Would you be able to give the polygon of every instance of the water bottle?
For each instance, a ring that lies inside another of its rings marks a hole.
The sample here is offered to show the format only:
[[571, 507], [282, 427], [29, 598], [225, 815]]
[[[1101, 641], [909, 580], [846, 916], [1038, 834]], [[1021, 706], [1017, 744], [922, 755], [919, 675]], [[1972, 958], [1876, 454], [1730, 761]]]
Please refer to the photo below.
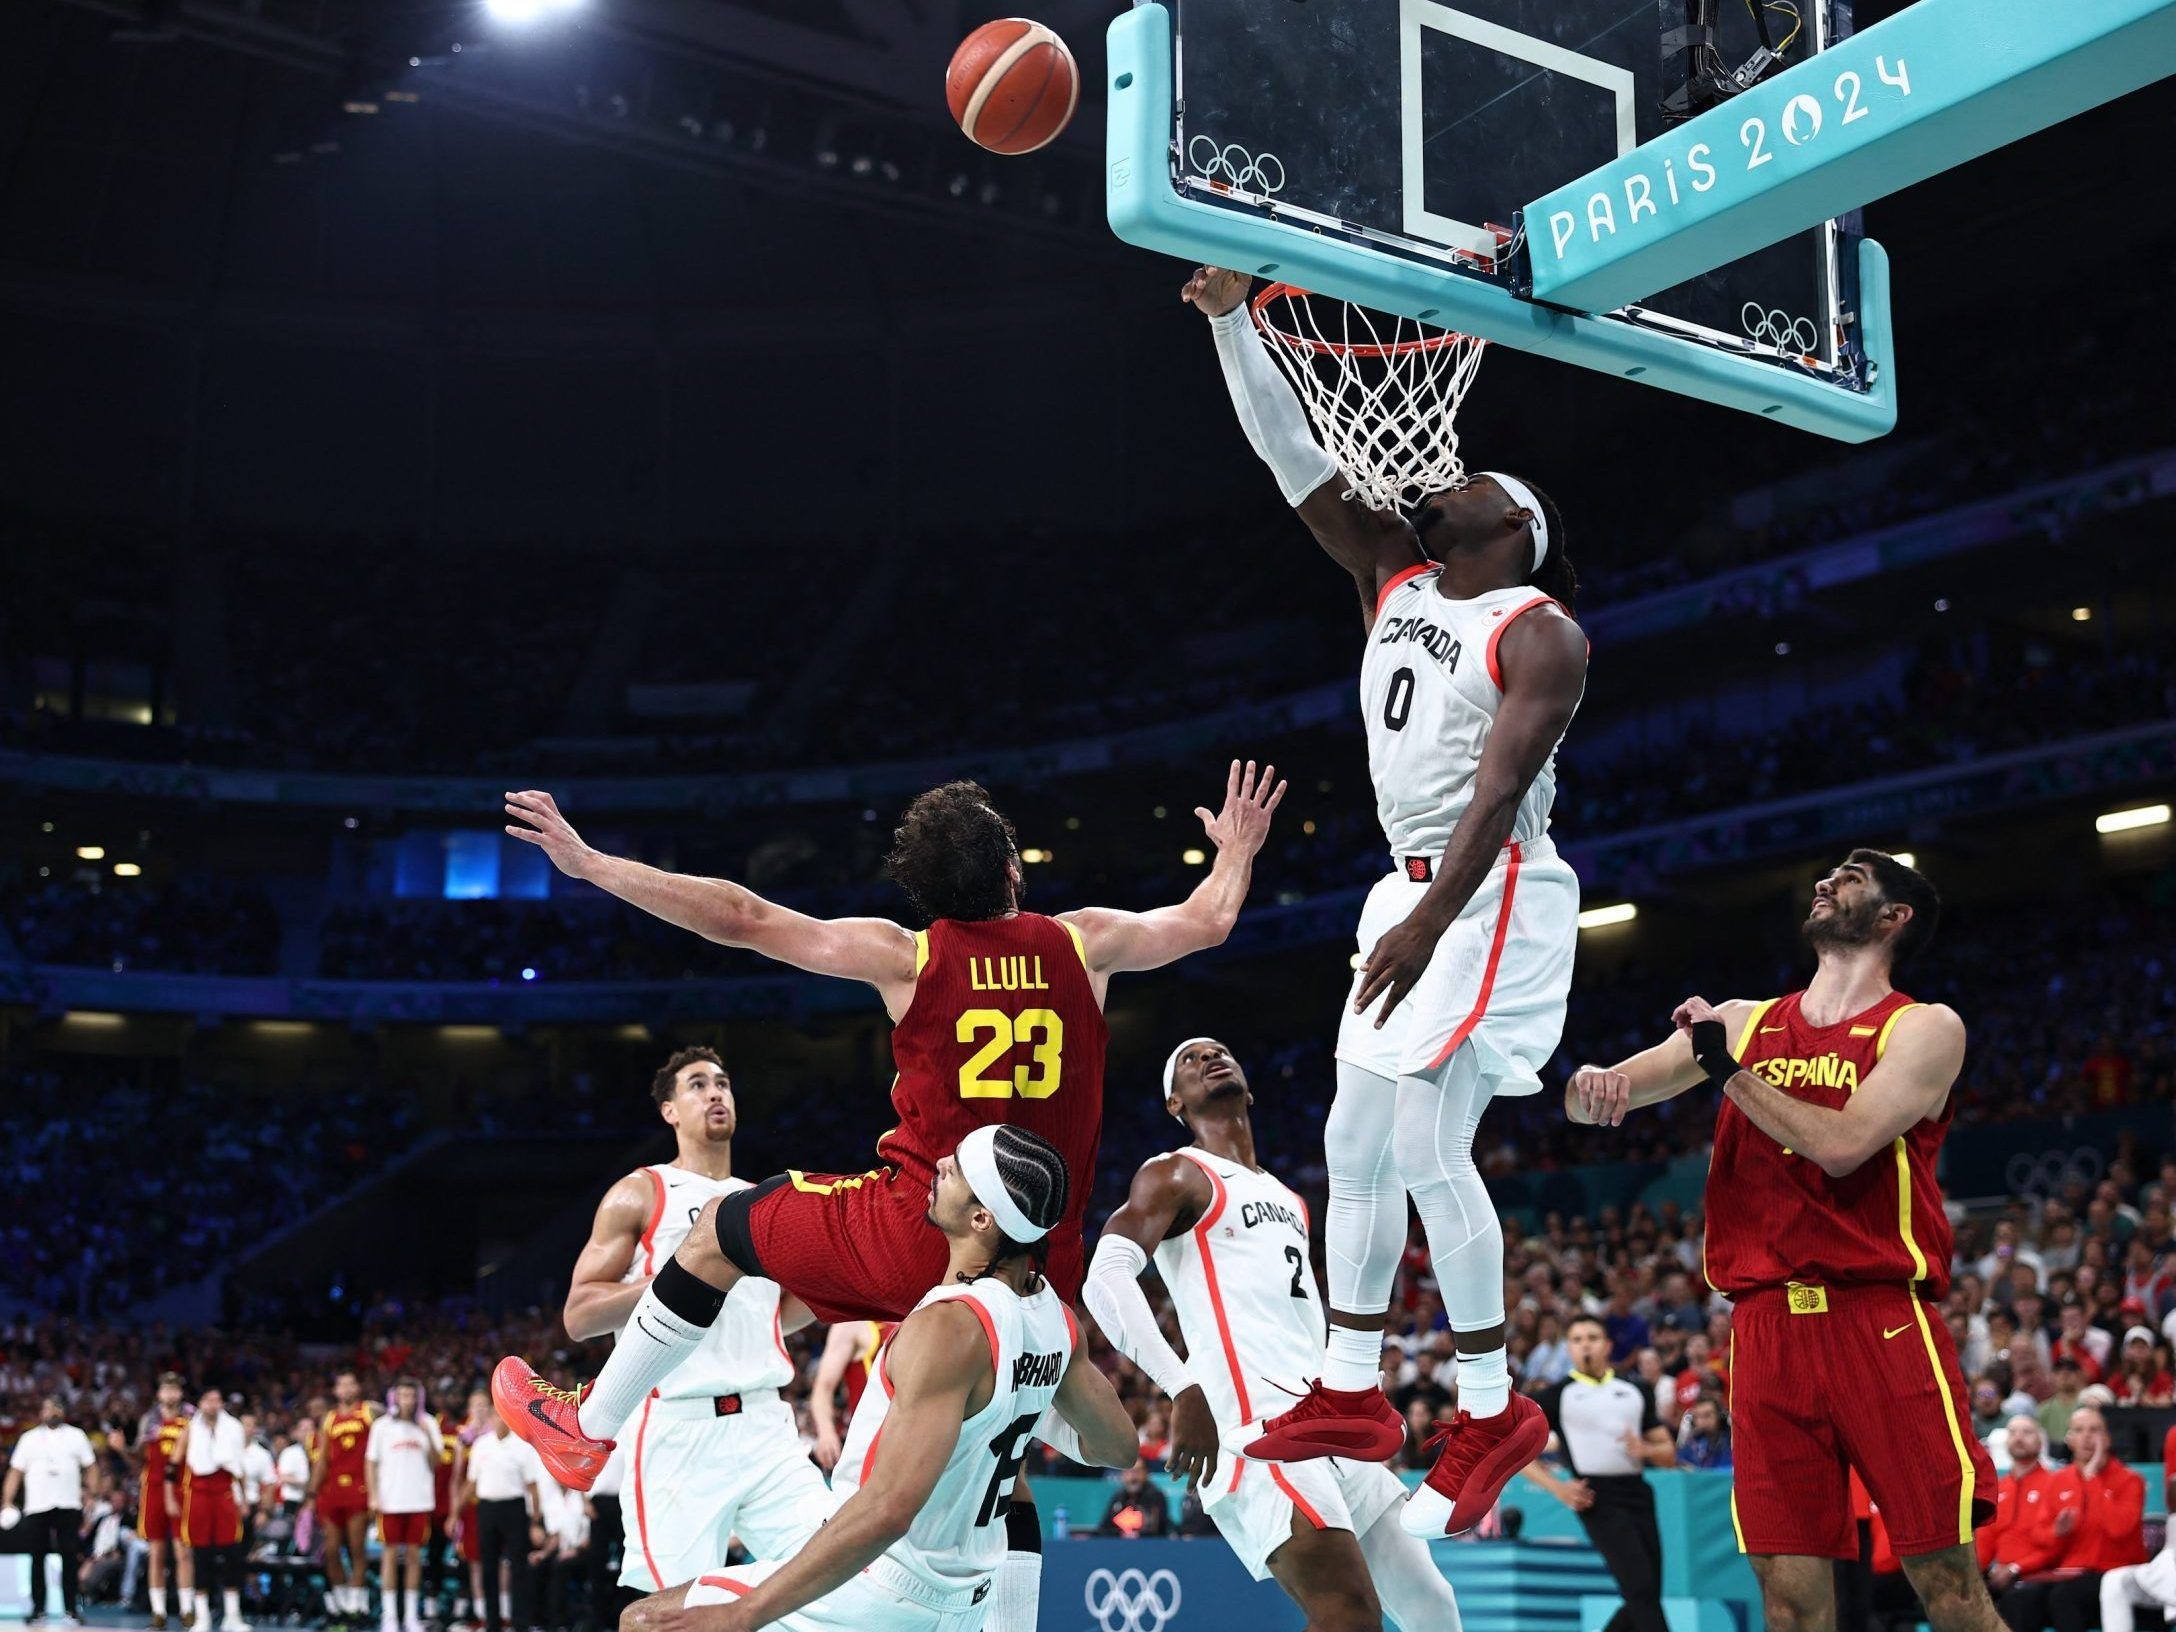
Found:
[[1060, 1505], [1053, 1512], [1050, 1532], [1052, 1541], [1065, 1541], [1070, 1539], [1070, 1527], [1068, 1509]]

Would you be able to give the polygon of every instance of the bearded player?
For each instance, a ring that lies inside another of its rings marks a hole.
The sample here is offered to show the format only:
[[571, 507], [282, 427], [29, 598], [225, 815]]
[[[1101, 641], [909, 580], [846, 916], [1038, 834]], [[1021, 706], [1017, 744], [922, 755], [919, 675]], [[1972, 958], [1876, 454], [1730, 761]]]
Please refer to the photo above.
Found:
[[[508, 832], [540, 845], [560, 869], [718, 943], [750, 948], [799, 968], [874, 985], [894, 1023], [896, 1126], [877, 1143], [879, 1166], [856, 1174], [790, 1172], [705, 1204], [686, 1236], [640, 1296], [601, 1375], [579, 1395], [550, 1388], [520, 1359], [503, 1360], [492, 1383], [502, 1413], [564, 1485], [586, 1490], [640, 1403], [695, 1350], [744, 1275], [772, 1280], [826, 1321], [903, 1318], [946, 1270], [944, 1239], [923, 1222], [937, 1161], [977, 1128], [1007, 1122], [1049, 1139], [1078, 1180], [1050, 1239], [1049, 1276], [1061, 1299], [1076, 1301], [1085, 1269], [1081, 1227], [1101, 1133], [1106, 991], [1114, 974], [1157, 968], [1224, 941], [1246, 896], [1252, 866], [1285, 790], [1272, 768], [1232, 762], [1221, 812], [1196, 811], [1217, 854], [1208, 876], [1182, 903], [1142, 913], [1091, 907], [1048, 918], [1021, 910], [1022, 870], [1012, 828], [975, 783], [958, 781], [917, 797], [902, 818], [886, 868], [932, 925], [918, 934], [883, 919], [818, 920], [765, 901], [738, 884], [666, 873], [590, 850], [545, 793], [510, 794]], [[1010, 1632], [1033, 1626], [1039, 1590], [1040, 1528], [1031, 1502], [1013, 1503], [1013, 1550], [997, 1579], [996, 1623]]]
[[1337, 1092], [1324, 1134], [1331, 1195], [1325, 1224], [1331, 1317], [1321, 1380], [1291, 1409], [1267, 1420], [1248, 1455], [1283, 1461], [1334, 1455], [1386, 1460], [1403, 1445], [1403, 1421], [1379, 1388], [1381, 1336], [1407, 1233], [1407, 1195], [1420, 1215], [1455, 1345], [1459, 1412], [1405, 1520], [1434, 1534], [1468, 1530], [1488, 1512], [1506, 1482], [1546, 1446], [1548, 1427], [1533, 1400], [1512, 1394], [1505, 1345], [1501, 1228], [1471, 1152], [1477, 1123], [1493, 1097], [1532, 1094], [1561, 1034], [1577, 939], [1578, 882], [1548, 837], [1556, 749], [1584, 694], [1587, 644], [1568, 612], [1576, 587], [1556, 506], [1523, 479], [1492, 472], [1426, 498], [1409, 518], [1358, 503], [1251, 328], [1245, 275], [1203, 267], [1182, 291], [1207, 317], [1242, 428], [1322, 547], [1353, 576], [1367, 637], [1360, 682], [1372, 782], [1394, 869], [1371, 890], [1359, 923], [1360, 968], [1337, 1035]]
[[[751, 1277], [737, 1283], [701, 1343], [641, 1404], [625, 1462], [621, 1586], [649, 1594], [686, 1582], [723, 1559], [733, 1535], [759, 1560], [786, 1557], [820, 1524], [829, 1505], [824, 1483], [800, 1441], [792, 1408], [779, 1395], [795, 1378], [782, 1335], [808, 1324], [808, 1310], [769, 1280]], [[562, 1318], [576, 1341], [623, 1333], [645, 1290], [711, 1201], [752, 1187], [732, 1172], [737, 1109], [729, 1076], [715, 1051], [699, 1047], [678, 1051], [653, 1075], [649, 1094], [675, 1139], [675, 1158], [628, 1173], [605, 1194], [574, 1270]]]
[[1706, 1081], [1722, 1092], [1705, 1198], [1707, 1279], [1733, 1301], [1730, 1365], [1737, 1536], [1760, 1581], [1770, 1628], [1823, 1628], [1836, 1624], [1831, 1561], [1859, 1556], [1849, 1475], [1861, 1478], [1936, 1632], [1997, 1632], [2001, 1625], [1978, 1570], [1972, 1531], [1993, 1516], [1996, 1481], [1988, 1454], [1970, 1430], [1959, 1361], [1940, 1307], [1949, 1285], [1953, 1236], [1935, 1175], [1967, 1040], [1962, 1020], [1947, 1006], [1921, 1004], [1893, 988], [1892, 969], [1933, 937], [1940, 899], [1924, 876], [1881, 850], [1858, 848], [1817, 883], [1804, 930], [1818, 963], [1808, 988], [1777, 999], [1710, 1004], [1694, 996], [1673, 1013], [1674, 1036], [1612, 1068], [1581, 1067], [1567, 1085], [1566, 1112], [1574, 1122], [1616, 1126], [1627, 1110], [1668, 1099]]
[[[1366, 1460], [1252, 1464], [1234, 1448], [1252, 1438], [1262, 1404], [1317, 1362], [1324, 1340], [1323, 1312], [1312, 1265], [1307, 1206], [1257, 1162], [1246, 1076], [1227, 1048], [1211, 1038], [1193, 1038], [1172, 1051], [1163, 1073], [1164, 1105], [1192, 1136], [1189, 1147], [1153, 1158], [1137, 1171], [1126, 1202], [1104, 1225], [1085, 1289], [1087, 1303], [1112, 1345], [1143, 1370], [1174, 1401], [1168, 1467], [1190, 1479], [1206, 1511], [1256, 1581], [1273, 1577], [1319, 1632], [1379, 1627], [1384, 1611], [1405, 1632], [1457, 1632], [1462, 1620], [1450, 1586], [1422, 1541], [1405, 1533], [1398, 1519], [1405, 1488], [1390, 1470]], [[1166, 1342], [1138, 1281], [1152, 1255], [1171, 1297], [1188, 1353], [1183, 1362]]]

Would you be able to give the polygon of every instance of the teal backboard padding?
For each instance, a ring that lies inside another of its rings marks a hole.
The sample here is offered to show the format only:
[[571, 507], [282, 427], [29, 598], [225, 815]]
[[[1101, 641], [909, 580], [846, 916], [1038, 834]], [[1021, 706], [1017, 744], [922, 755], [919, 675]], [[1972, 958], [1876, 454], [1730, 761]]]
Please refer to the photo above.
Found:
[[1140, 247], [1289, 282], [1313, 291], [1740, 410], [1851, 443], [1871, 440], [1893, 428], [1896, 418], [1896, 377], [1887, 256], [1870, 240], [1859, 243], [1859, 319], [1870, 387], [1856, 390], [1670, 333], [1523, 300], [1503, 286], [1298, 225], [1184, 196], [1172, 185], [1170, 159], [1173, 126], [1171, 21], [1164, 5], [1143, 3], [1115, 18], [1108, 31], [1107, 217], [1116, 236]]
[[1525, 211], [1535, 299], [1588, 310], [1611, 310], [2176, 72], [2176, 0], [1916, 0], [1915, 4], [1536, 200]]

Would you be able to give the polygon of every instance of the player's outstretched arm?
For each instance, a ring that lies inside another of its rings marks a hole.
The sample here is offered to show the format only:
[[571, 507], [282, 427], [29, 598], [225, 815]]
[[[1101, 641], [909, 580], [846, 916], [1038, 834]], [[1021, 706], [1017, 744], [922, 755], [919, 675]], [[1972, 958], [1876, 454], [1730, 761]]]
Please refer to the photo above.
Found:
[[856, 1491], [785, 1565], [733, 1604], [664, 1611], [654, 1618], [630, 1614], [622, 1623], [631, 1632], [752, 1632], [824, 1596], [855, 1577], [902, 1537], [927, 1501], [955, 1447], [978, 1385], [993, 1380], [991, 1349], [973, 1312], [954, 1302], [939, 1302], [912, 1313], [892, 1341], [886, 1372], [894, 1388], [880, 1449]]
[[[1568, 1120], [1578, 1125], [1618, 1126], [1628, 1111], [1673, 1098], [1705, 1080], [1687, 1033], [1674, 1030], [1666, 1040], [1610, 1067], [1583, 1064], [1573, 1072], [1566, 1085], [1565, 1109]], [[1725, 1002], [1718, 1011], [1734, 1034], [1755, 1006], [1748, 1001]]]
[[1258, 456], [1269, 466], [1282, 492], [1326, 552], [1353, 576], [1366, 622], [1372, 624], [1381, 590], [1392, 576], [1427, 559], [1416, 534], [1400, 514], [1375, 511], [1348, 494], [1340, 467], [1315, 439], [1299, 401], [1256, 336], [1248, 306], [1249, 274], [1200, 266], [1182, 289], [1182, 297], [1208, 316], [1220, 363], [1241, 427]]
[[1551, 604], [1521, 617], [1502, 630], [1495, 655], [1504, 696], [1476, 768], [1472, 799], [1454, 827], [1432, 884], [1405, 920], [1380, 937], [1371, 952], [1353, 1004], [1359, 1014], [1388, 994], [1375, 1023], [1379, 1028], [1418, 981], [1443, 933], [1455, 922], [1490, 871], [1512, 833], [1518, 808], [1567, 728], [1583, 694], [1587, 665], [1586, 639], [1571, 618]]
[[1201, 1168], [1181, 1155], [1169, 1154], [1151, 1159], [1136, 1172], [1127, 1200], [1104, 1225], [1083, 1290], [1082, 1299], [1112, 1347], [1147, 1375], [1173, 1402], [1167, 1469], [1197, 1486], [1214, 1478], [1219, 1450], [1219, 1431], [1205, 1395], [1165, 1337], [1139, 1284], [1157, 1244], [1190, 1229], [1212, 1203], [1210, 1188]]
[[1145, 912], [1100, 908], [1081, 909], [1058, 915], [1080, 933], [1084, 959], [1100, 995], [1110, 974], [1155, 969], [1225, 941], [1235, 923], [1250, 887], [1252, 862], [1266, 841], [1273, 816], [1288, 787], [1276, 778], [1274, 765], [1257, 768], [1254, 761], [1233, 760], [1230, 768], [1225, 801], [1217, 815], [1200, 806], [1195, 811], [1216, 854], [1208, 876], [1182, 903]]
[[1738, 1066], [1729, 1049], [1742, 1046], [1722, 1014], [1695, 996], [1679, 1007], [1672, 1019], [1688, 1037], [1705, 1074], [1767, 1134], [1837, 1178], [1851, 1174], [1920, 1120], [1938, 1113], [1961, 1071], [1967, 1037], [1960, 1016], [1943, 1004], [1905, 1010], [1896, 1018], [1882, 1057], [1841, 1108], [1833, 1109], [1801, 1101]]
[[912, 996], [916, 943], [909, 931], [885, 919], [818, 919], [784, 908], [731, 881], [670, 873], [630, 859], [604, 855], [586, 844], [546, 791], [524, 790], [506, 794], [507, 834], [542, 848], [561, 873], [589, 882], [650, 914], [722, 945], [746, 948], [810, 972], [865, 981], [884, 993], [888, 1008]]
[[615, 1333], [623, 1327], [648, 1284], [648, 1277], [623, 1284], [655, 1203], [656, 1191], [650, 1176], [640, 1171], [625, 1175], [613, 1185], [599, 1204], [589, 1237], [576, 1261], [562, 1318], [569, 1337], [580, 1342]]

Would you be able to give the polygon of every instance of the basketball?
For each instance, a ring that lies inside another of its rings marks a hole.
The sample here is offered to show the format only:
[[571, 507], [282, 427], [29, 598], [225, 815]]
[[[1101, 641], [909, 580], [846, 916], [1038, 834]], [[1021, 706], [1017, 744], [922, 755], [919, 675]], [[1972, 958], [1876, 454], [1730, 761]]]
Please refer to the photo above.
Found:
[[1078, 102], [1080, 73], [1068, 47], [1050, 28], [1023, 18], [1004, 18], [984, 24], [964, 39], [953, 55], [946, 74], [946, 92], [950, 111], [964, 133], [984, 149], [1007, 155], [1025, 154], [1047, 145], [1066, 127]]

